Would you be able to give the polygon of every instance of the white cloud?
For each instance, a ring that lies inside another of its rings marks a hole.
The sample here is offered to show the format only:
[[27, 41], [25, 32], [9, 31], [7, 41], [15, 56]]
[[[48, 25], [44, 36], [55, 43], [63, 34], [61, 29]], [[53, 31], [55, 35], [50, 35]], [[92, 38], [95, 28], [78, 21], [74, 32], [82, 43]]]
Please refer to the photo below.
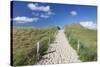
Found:
[[41, 14], [40, 17], [43, 18], [49, 18], [49, 15], [47, 15]]
[[52, 15], [54, 15], [54, 13], [50, 11], [45, 13], [40, 14], [40, 17], [43, 18], [48, 18]]
[[30, 8], [32, 10], [42, 11], [46, 12], [50, 11], [50, 6], [40, 6], [37, 4], [30, 3], [27, 5], [29, 9]]
[[[37, 12], [33, 12], [32, 11], [32, 15], [35, 17], [44, 18], [48, 18], [52, 15], [54, 15], [54, 12], [51, 11], [50, 6], [46, 5], [48, 6], [42, 6], [37, 3], [33, 4], [35, 3], [30, 3], [27, 5], [29, 9], [30, 8], [32, 10], [33, 10], [37, 11]], [[41, 11], [43, 12], [38, 12], [38, 11]]]
[[[33, 10], [37, 11], [37, 12], [36, 12], [33, 11], [32, 14], [34, 17], [43, 18], [48, 18], [53, 15], [54, 15], [54, 12], [51, 11], [50, 6], [46, 5], [48, 6], [42, 6], [37, 3], [33, 4], [34, 3], [30, 3], [27, 5], [29, 9], [30, 8], [32, 10]], [[43, 12], [38, 12], [39, 11], [41, 11]]]
[[18, 17], [13, 18], [13, 21], [15, 21], [19, 23], [24, 23], [36, 21], [40, 18], [31, 18], [23, 16], [22, 17], [18, 16]]
[[39, 13], [32, 12], [32, 15], [36, 17], [40, 16], [39, 15]]
[[77, 14], [77, 12], [75, 11], [71, 11], [70, 13], [72, 16], [76, 16]]
[[90, 29], [97, 29], [97, 24], [91, 21], [87, 21], [83, 22], [80, 22], [80, 26], [81, 24], [82, 26], [87, 28]]
[[47, 15], [54, 15], [54, 12], [49, 11], [48, 13], [47, 11]]
[[54, 13], [50, 11], [49, 12], [39, 13], [40, 12], [36, 13], [34, 12], [31, 14], [35, 17], [45, 18], [49, 18], [50, 16], [54, 15]]

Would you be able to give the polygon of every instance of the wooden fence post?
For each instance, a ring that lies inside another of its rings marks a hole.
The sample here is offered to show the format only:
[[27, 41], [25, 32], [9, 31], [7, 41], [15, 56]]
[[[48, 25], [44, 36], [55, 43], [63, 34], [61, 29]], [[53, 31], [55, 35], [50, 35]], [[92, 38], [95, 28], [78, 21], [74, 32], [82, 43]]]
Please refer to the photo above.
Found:
[[40, 42], [38, 40], [37, 45], [37, 58], [39, 61], [39, 46]]
[[77, 52], [79, 52], [80, 47], [80, 43], [78, 39], [77, 46]]

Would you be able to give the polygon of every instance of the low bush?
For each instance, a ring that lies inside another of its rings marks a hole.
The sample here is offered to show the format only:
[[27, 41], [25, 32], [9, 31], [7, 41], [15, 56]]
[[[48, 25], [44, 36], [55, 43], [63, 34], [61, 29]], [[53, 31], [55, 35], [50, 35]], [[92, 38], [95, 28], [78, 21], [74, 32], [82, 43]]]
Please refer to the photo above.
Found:
[[[17, 27], [13, 28], [12, 34], [13, 36], [12, 41], [13, 39], [12, 46], [14, 47], [10, 47], [13, 49], [12, 54], [13, 54], [12, 56], [13, 62], [12, 60], [13, 66], [30, 65], [36, 64], [39, 60], [37, 58], [37, 54], [36, 56], [37, 52], [37, 47], [36, 49], [37, 45], [36, 46], [37, 42], [40, 42], [40, 47], [39, 51], [40, 49], [39, 53], [39, 55], [40, 53], [39, 58], [45, 54], [45, 53], [48, 49], [50, 43], [52, 42], [53, 42], [54, 38], [55, 35], [58, 29], [56, 27], [46, 28], [32, 28], [20, 27]], [[50, 39], [50, 42], [49, 41]]]
[[64, 29], [65, 29], [65, 33], [69, 40], [69, 42], [74, 49], [77, 50], [78, 41], [79, 39], [80, 48], [78, 52], [77, 52], [79, 56], [80, 60], [85, 61], [96, 61], [97, 59], [97, 31], [95, 30], [91, 30], [83, 27], [78, 24], [73, 24], [69, 25], [66, 25]]

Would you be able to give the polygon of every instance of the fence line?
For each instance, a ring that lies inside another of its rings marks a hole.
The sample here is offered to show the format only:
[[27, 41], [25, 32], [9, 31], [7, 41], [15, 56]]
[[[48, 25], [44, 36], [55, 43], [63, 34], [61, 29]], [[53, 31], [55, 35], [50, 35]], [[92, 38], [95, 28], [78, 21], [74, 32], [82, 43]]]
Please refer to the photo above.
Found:
[[[37, 48], [36, 52], [37, 60], [39, 60], [39, 56], [40, 56], [39, 52], [40, 46], [40, 42], [39, 40], [36, 44], [36, 50]], [[50, 36], [49, 39], [48, 44], [50, 44]]]
[[[39, 52], [40, 46], [40, 42], [39, 40], [36, 44], [36, 50], [37, 48], [36, 52], [37, 60], [39, 60], [39, 56], [40, 56]], [[51, 40], [50, 36], [49, 39], [48, 44], [50, 44]], [[57, 33], [53, 34], [56, 35], [56, 34]]]
[[37, 45], [37, 60], [39, 60], [39, 52], [40, 42], [38, 40]]

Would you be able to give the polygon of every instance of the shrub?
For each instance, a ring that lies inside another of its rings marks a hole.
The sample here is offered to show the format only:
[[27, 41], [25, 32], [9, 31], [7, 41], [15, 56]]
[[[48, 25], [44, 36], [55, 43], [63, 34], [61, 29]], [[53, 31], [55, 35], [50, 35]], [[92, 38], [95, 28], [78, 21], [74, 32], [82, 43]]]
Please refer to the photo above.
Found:
[[49, 45], [48, 43], [49, 41], [49, 37], [50, 39], [50, 43], [53, 42], [54, 38], [54, 34], [56, 33], [58, 29], [56, 27], [50, 28], [29, 28], [15, 27], [17, 28], [13, 28], [13, 33], [12, 31], [13, 39], [12, 37], [13, 40], [12, 45], [13, 45], [12, 49], [13, 47], [12, 55], [13, 53], [12, 57], [13, 61], [13, 66], [25, 65], [29, 65], [34, 64], [38, 62], [36, 52], [37, 48], [35, 47], [38, 45], [36, 45], [39, 40], [40, 42], [40, 49], [39, 54], [40, 52], [40, 57], [43, 56], [48, 49]]
[[87, 29], [83, 27], [78, 24], [72, 24], [70, 25], [66, 25], [64, 29], [65, 29], [65, 33], [69, 40], [69, 42], [74, 49], [77, 50], [77, 42], [79, 39], [80, 43], [80, 48], [78, 52], [77, 52], [79, 56], [80, 60], [85, 61], [96, 61], [97, 59], [97, 42], [96, 44], [97, 40], [97, 32], [98, 31], [94, 30]]

